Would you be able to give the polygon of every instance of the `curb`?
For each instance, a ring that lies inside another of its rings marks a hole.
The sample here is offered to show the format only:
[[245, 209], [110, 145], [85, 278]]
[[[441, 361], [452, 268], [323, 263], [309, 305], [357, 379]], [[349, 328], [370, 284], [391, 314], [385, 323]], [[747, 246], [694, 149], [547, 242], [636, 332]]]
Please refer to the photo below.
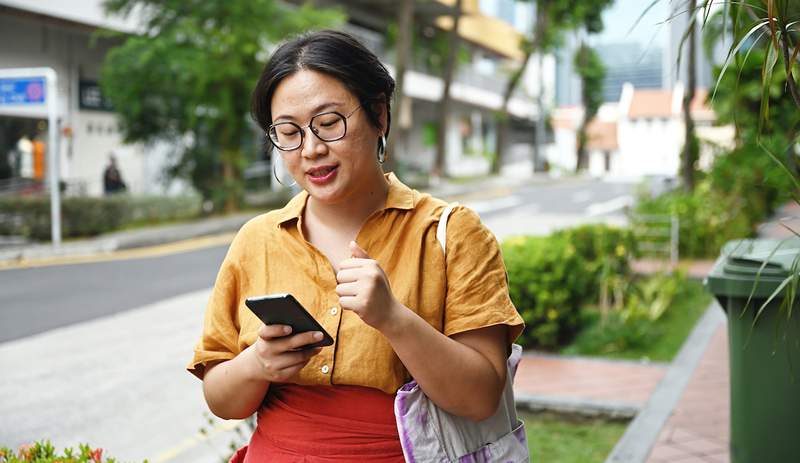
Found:
[[[56, 249], [50, 243], [31, 244], [4, 249], [0, 248], [0, 264], [12, 264], [24, 261], [45, 259], [59, 257], [84, 257], [99, 254], [107, 254], [115, 251], [146, 247], [236, 231], [249, 220], [262, 212], [250, 212], [230, 216], [202, 219], [192, 222], [113, 232], [98, 237], [64, 242]], [[446, 183], [419, 191], [452, 201], [462, 196], [481, 191], [485, 192], [505, 188], [518, 188], [528, 185], [544, 184], [555, 180], [548, 177], [538, 176], [523, 178], [490, 177], [471, 183], [460, 184]]]
[[716, 330], [726, 320], [725, 316], [716, 302], [712, 302], [701, 319], [694, 328], [664, 376], [641, 411], [628, 426], [625, 432], [605, 461], [605, 463], [641, 463], [645, 462], [664, 425], [674, 410]]
[[634, 404], [624, 402], [604, 401], [563, 397], [558, 397], [523, 394], [515, 394], [515, 402], [518, 409], [534, 412], [544, 411], [590, 418], [604, 418], [614, 420], [627, 420], [636, 416], [640, 412], [640, 407]]

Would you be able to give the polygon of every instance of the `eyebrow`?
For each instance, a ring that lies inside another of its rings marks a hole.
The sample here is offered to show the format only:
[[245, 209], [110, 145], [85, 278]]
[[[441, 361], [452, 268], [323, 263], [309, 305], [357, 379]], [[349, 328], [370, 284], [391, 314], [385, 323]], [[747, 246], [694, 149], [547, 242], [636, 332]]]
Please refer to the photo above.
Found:
[[[338, 102], [328, 102], [319, 105], [313, 108], [311, 112], [314, 114], [318, 114], [324, 110], [333, 107], [340, 107], [344, 105], [344, 103]], [[283, 114], [276, 117], [272, 120], [275, 121], [282, 119], [296, 120], [291, 116]]]

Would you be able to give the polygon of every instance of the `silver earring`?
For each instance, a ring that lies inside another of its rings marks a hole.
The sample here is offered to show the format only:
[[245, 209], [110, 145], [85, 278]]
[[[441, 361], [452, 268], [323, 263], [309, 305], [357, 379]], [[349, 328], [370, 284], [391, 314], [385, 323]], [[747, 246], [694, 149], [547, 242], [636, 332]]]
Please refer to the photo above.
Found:
[[298, 183], [295, 181], [289, 185], [286, 185], [281, 181], [276, 172], [276, 166], [277, 162], [275, 162], [272, 167], [273, 175], [277, 182], [281, 185], [286, 188], [290, 188], [296, 185]]
[[384, 163], [386, 159], [386, 139], [385, 135], [381, 135], [378, 140], [377, 157], [380, 164]]

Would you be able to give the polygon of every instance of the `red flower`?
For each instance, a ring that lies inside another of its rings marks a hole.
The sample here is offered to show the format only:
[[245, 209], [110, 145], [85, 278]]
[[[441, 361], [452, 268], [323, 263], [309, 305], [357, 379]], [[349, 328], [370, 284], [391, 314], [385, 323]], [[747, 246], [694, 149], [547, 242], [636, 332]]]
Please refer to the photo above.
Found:
[[32, 445], [30, 444], [23, 444], [18, 447], [18, 453], [19, 457], [27, 461], [31, 458], [31, 451]]
[[91, 456], [93, 461], [96, 463], [101, 463], [102, 461], [102, 456], [103, 450], [102, 448], [98, 448], [93, 451]]

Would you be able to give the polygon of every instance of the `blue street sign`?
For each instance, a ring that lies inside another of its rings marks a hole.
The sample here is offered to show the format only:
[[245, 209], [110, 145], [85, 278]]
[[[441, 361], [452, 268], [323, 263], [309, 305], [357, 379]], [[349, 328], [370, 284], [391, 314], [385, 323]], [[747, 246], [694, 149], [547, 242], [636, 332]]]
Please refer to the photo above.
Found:
[[0, 105], [12, 105], [41, 104], [45, 103], [45, 77], [29, 77], [27, 78], [0, 78]]

